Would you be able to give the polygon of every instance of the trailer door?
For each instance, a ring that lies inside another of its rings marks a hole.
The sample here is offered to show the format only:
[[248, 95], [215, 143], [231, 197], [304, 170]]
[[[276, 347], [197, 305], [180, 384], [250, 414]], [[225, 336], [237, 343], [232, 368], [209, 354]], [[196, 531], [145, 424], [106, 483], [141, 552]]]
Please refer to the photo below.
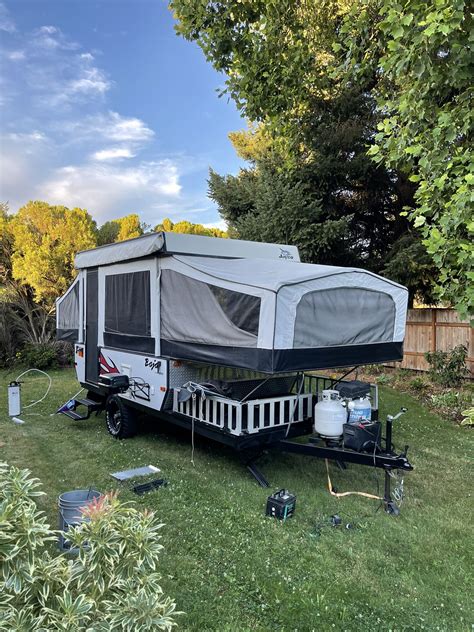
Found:
[[86, 381], [92, 383], [97, 383], [99, 371], [98, 344], [98, 269], [87, 269], [86, 298]]

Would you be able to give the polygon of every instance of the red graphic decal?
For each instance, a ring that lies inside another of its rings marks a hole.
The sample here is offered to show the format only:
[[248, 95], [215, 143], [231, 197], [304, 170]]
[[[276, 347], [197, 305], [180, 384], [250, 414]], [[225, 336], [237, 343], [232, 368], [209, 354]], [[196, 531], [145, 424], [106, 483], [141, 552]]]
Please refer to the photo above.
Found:
[[109, 357], [107, 360], [101, 352], [99, 357], [100, 371], [100, 375], [109, 374], [119, 374], [120, 372], [115, 364]]

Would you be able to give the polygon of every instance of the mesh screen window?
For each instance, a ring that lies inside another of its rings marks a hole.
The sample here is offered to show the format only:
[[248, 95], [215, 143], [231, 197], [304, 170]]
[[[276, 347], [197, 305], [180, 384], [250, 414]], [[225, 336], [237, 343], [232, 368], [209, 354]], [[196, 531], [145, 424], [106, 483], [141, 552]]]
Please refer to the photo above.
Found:
[[149, 271], [136, 272], [105, 276], [105, 332], [110, 333], [138, 336], [151, 336], [150, 317], [151, 310], [150, 303], [150, 275]]
[[256, 336], [258, 335], [258, 331], [261, 299], [257, 297], [216, 286], [208, 285], [222, 309], [231, 322], [239, 328]]

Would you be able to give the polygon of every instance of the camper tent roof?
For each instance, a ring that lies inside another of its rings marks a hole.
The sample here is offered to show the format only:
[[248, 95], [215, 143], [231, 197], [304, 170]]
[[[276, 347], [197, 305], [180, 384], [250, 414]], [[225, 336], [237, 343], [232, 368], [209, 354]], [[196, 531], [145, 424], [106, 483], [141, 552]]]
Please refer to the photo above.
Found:
[[[406, 288], [362, 269], [299, 263], [298, 249], [293, 246], [268, 244], [167, 233], [158, 233], [79, 253], [75, 262], [77, 268], [98, 268], [99, 313], [98, 318], [98, 344], [171, 358], [253, 369], [269, 373], [391, 361], [402, 359], [408, 293]], [[80, 294], [69, 291], [58, 303], [58, 329], [73, 330], [67, 309], [74, 314], [79, 313], [77, 298]], [[98, 273], [91, 270], [84, 270], [83, 276]]]
[[223, 239], [193, 235], [160, 232], [150, 234], [137, 238], [107, 245], [77, 253], [75, 260], [75, 267], [79, 269], [107, 265], [154, 255], [187, 254], [226, 258], [247, 258], [276, 259], [300, 261], [298, 250], [295, 246], [253, 242], [240, 240]]

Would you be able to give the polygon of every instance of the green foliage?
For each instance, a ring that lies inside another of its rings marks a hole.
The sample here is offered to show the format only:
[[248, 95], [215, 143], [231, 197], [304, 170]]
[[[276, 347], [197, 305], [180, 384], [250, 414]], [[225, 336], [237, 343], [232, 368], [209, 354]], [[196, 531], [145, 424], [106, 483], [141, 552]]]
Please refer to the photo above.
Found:
[[390, 384], [393, 380], [393, 376], [386, 373], [383, 373], [377, 376], [376, 380], [377, 384], [382, 386]]
[[97, 231], [97, 245], [99, 246], [134, 238], [143, 235], [146, 231], [148, 227], [142, 222], [137, 214], [130, 214], [121, 218], [111, 220], [104, 223]]
[[472, 104], [472, 16], [470, 4], [464, 0], [437, 0], [434, 4], [418, 0], [407, 0], [399, 5], [387, 0], [367, 0], [362, 11], [356, 6], [344, 22], [338, 46], [346, 51], [346, 58], [339, 71], [346, 74], [348, 84], [355, 82], [370, 85], [375, 81], [379, 109], [383, 114], [370, 154], [377, 163], [405, 171], [416, 185], [415, 204], [408, 205], [407, 213], [424, 237], [424, 243], [439, 272], [437, 291], [439, 298], [454, 305], [463, 317], [474, 313], [474, 225], [472, 212], [474, 173], [472, 154], [473, 109]]
[[139, 632], [153, 630], [170, 630], [175, 624], [173, 617], [175, 605], [171, 599], [163, 596], [157, 569], [158, 556], [162, 548], [158, 531], [162, 526], [152, 512], [142, 512], [122, 504], [114, 496], [107, 496], [89, 505], [87, 511], [90, 521], [68, 531], [72, 544], [81, 548], [76, 559], [69, 560], [64, 556], [52, 556], [47, 545], [57, 538], [57, 533], [50, 529], [43, 512], [39, 511], [35, 501], [41, 494], [38, 480], [31, 478], [30, 472], [0, 463], [0, 561], [3, 569], [0, 578], [0, 630], [7, 632], [29, 632], [51, 630], [109, 632], [116, 630]]
[[171, 232], [185, 234], [192, 234], [211, 237], [227, 238], [228, 236], [227, 232], [214, 227], [206, 227], [201, 224], [195, 224], [185, 220], [174, 223], [169, 218], [165, 218], [161, 223], [156, 225], [153, 230], [156, 232]]
[[21, 350], [16, 353], [16, 362], [22, 366], [41, 369], [45, 369], [59, 366], [58, 365], [58, 349], [56, 343], [41, 343], [37, 344], [31, 343], [26, 343]]
[[94, 223], [87, 211], [76, 208], [71, 210], [62, 206], [52, 206], [44, 202], [36, 201], [24, 205], [11, 220], [10, 225], [14, 240], [13, 253], [11, 257], [13, 278], [20, 283], [33, 289], [35, 300], [49, 306], [54, 305], [55, 299], [65, 291], [75, 276], [74, 257], [77, 252], [95, 246]]
[[110, 220], [101, 225], [97, 230], [97, 245], [100, 246], [110, 244], [116, 242], [119, 234], [120, 226], [119, 220]]
[[448, 390], [444, 392], [432, 394], [430, 397], [430, 402], [431, 406], [443, 415], [453, 418], [454, 420], [458, 420], [462, 417], [464, 408], [472, 403], [472, 398], [467, 393], [457, 390]]
[[11, 279], [11, 257], [13, 249], [13, 244], [14, 238], [12, 233], [10, 224], [11, 218], [9, 214], [9, 208], [7, 203], [0, 203], [0, 285], [5, 283]]
[[452, 387], [459, 386], [465, 378], [470, 374], [466, 362], [468, 354], [468, 350], [466, 346], [462, 345], [458, 345], [451, 352], [439, 351], [429, 352], [425, 353], [425, 357], [430, 366], [430, 377], [437, 383], [445, 387]]
[[425, 391], [429, 388], [429, 385], [427, 381], [424, 377], [419, 376], [410, 380], [409, 385], [410, 390], [415, 392], [417, 393], [421, 393]]
[[434, 305], [437, 300], [434, 290], [433, 280], [438, 274], [432, 258], [424, 246], [417, 231], [410, 230], [394, 242], [387, 255], [381, 272], [383, 276], [397, 281], [409, 289], [409, 302], [411, 306], [416, 298], [427, 305]]
[[[345, 243], [349, 218], [343, 218], [339, 220], [325, 220], [321, 210], [320, 202], [303, 182], [293, 182], [286, 173], [278, 173], [271, 169], [261, 169], [258, 175], [242, 172], [236, 177], [230, 176], [222, 177], [211, 170], [209, 183], [210, 195], [219, 205], [221, 214], [236, 231], [239, 237], [243, 239], [256, 241], [298, 244], [303, 261], [328, 260], [333, 258], [338, 245]], [[239, 208], [238, 201], [244, 199], [247, 194], [248, 198]], [[232, 197], [234, 191], [238, 191], [236, 198]]]
[[[296, 245], [305, 249], [305, 261], [338, 265], [359, 266], [380, 273], [387, 265], [393, 280], [409, 283], [412, 299], [416, 294], [430, 303], [433, 280], [428, 278], [434, 268], [426, 254], [419, 270], [412, 264], [408, 275], [401, 246], [397, 246], [397, 258], [389, 261], [394, 244], [399, 244], [408, 231], [409, 221], [399, 214], [405, 206], [411, 206], [416, 185], [400, 172], [374, 163], [367, 154], [367, 147], [372, 143], [380, 117], [371, 88], [359, 83], [346, 84], [335, 70], [344, 54], [333, 47], [342, 21], [354, 3], [343, 0], [318, 2], [311, 0], [261, 0], [251, 3], [234, 0], [227, 1], [173, 0], [170, 5], [178, 20], [177, 31], [186, 38], [197, 42], [216, 69], [227, 73], [226, 90], [244, 115], [261, 125], [251, 125], [249, 132], [236, 132], [229, 136], [240, 156], [252, 162], [252, 170], [242, 170], [237, 177], [222, 177], [210, 171], [210, 196], [217, 201], [221, 214], [228, 220], [231, 234], [259, 240], [278, 241], [287, 233]], [[274, 203], [278, 204], [282, 187], [293, 187], [295, 200], [288, 217], [297, 218], [299, 225], [289, 230], [290, 219], [275, 205], [272, 215], [258, 212], [256, 186], [259, 191], [267, 188], [271, 180], [275, 187]], [[318, 204], [319, 210], [298, 218], [297, 207], [302, 190], [308, 196], [305, 207]], [[321, 247], [306, 245], [311, 234], [313, 241], [322, 240]], [[420, 237], [414, 231], [409, 239], [420, 247]]]
[[467, 409], [461, 412], [462, 417], [463, 415], [463, 420], [461, 421], [461, 425], [472, 426], [474, 426], [474, 406], [472, 407]]

